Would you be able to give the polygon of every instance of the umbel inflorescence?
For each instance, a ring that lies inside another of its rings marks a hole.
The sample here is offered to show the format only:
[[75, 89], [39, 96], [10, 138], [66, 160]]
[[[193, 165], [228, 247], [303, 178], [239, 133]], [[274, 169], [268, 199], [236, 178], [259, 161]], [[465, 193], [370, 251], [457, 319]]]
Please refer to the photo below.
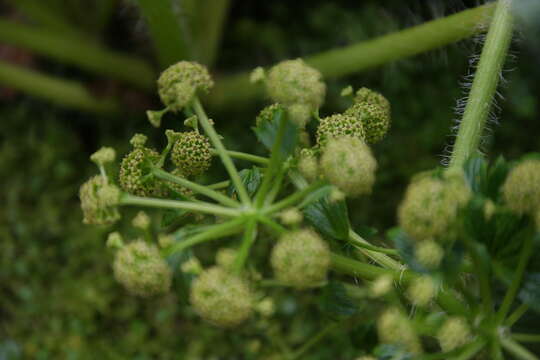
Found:
[[[263, 83], [271, 103], [256, 116], [253, 129], [258, 139], [269, 151], [268, 157], [227, 150], [197, 97], [213, 88], [213, 80], [204, 66], [184, 60], [166, 69], [158, 79], [158, 92], [165, 109], [146, 113], [151, 124], [160, 128], [162, 116], [169, 111], [171, 117], [186, 117], [165, 131], [166, 145], [160, 150], [151, 147], [145, 134], [135, 134], [131, 140], [132, 149], [121, 159], [117, 179], [111, 176], [115, 154], [113, 149], [102, 148], [90, 157], [101, 171], [81, 186], [80, 197], [85, 224], [112, 226], [121, 220], [120, 207], [135, 206], [152, 210], [138, 213], [131, 221], [133, 233], [126, 242], [116, 230], [110, 234], [107, 243], [114, 255], [114, 277], [132, 294], [143, 297], [159, 296], [171, 292], [191, 303], [189, 309], [214, 326], [229, 327], [252, 323], [266, 328], [279, 321], [273, 301], [280, 296], [276, 288], [324, 294], [328, 303], [328, 289], [336, 289], [336, 282], [347, 291], [356, 286], [346, 283], [336, 273], [345, 273], [366, 281], [364, 291], [352, 291], [357, 297], [354, 301], [376, 304], [377, 319], [371, 327], [380, 342], [415, 357], [425, 351], [423, 335], [438, 340], [438, 349], [444, 352], [458, 351], [475, 341], [474, 330], [479, 325], [463, 314], [473, 314], [467, 307], [456, 317], [461, 300], [446, 300], [457, 296], [453, 287], [460, 277], [448, 274], [471, 260], [462, 253], [471, 243], [460, 243], [473, 235], [466, 213], [481, 207], [481, 220], [488, 224], [506, 213], [540, 223], [540, 165], [538, 160], [523, 161], [512, 169], [496, 193], [485, 191], [482, 195], [470, 174], [460, 170], [425, 172], [413, 178], [397, 211], [398, 228], [388, 232], [400, 249], [375, 246], [356, 233], [348, 218], [346, 199], [368, 195], [373, 192], [378, 164], [371, 146], [384, 138], [391, 125], [391, 104], [382, 94], [366, 88], [359, 89], [351, 98], [350, 106], [341, 113], [319, 116], [326, 92], [322, 74], [299, 59], [282, 62], [267, 70], [258, 67], [252, 74], [252, 81]], [[217, 156], [229, 178], [210, 184], [204, 174], [213, 166], [218, 166]], [[234, 159], [251, 162], [255, 165], [238, 171]], [[412, 320], [405, 308], [417, 309], [418, 315]], [[431, 311], [440, 315], [432, 318], [426, 315]], [[490, 243], [483, 247], [490, 252]]]

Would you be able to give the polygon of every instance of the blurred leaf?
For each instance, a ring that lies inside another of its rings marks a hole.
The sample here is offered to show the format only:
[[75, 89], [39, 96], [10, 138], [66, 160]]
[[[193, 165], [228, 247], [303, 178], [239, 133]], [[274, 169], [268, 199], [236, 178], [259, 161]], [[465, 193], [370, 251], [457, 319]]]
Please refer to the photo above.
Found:
[[484, 187], [484, 183], [486, 179], [487, 175], [487, 163], [483, 157], [475, 156], [467, 160], [464, 165], [464, 169], [465, 177], [472, 191], [476, 193], [481, 192]]
[[305, 217], [308, 222], [320, 232], [324, 235], [337, 240], [348, 240], [350, 225], [348, 215], [347, 206], [344, 201], [337, 201], [331, 202], [327, 196], [306, 206], [303, 211]]
[[[245, 186], [249, 196], [253, 196], [256, 192], [261, 184], [262, 176], [261, 172], [259, 167], [254, 166], [252, 169], [244, 169], [239, 172], [240, 177], [242, 182]], [[238, 193], [237, 192], [236, 188], [232, 182], [229, 186], [227, 191], [229, 196], [232, 196]]]
[[322, 311], [328, 315], [331, 319], [338, 320], [343, 319], [354, 315], [358, 309], [354, 300], [349, 297], [345, 288], [341, 282], [335, 281], [331, 281], [323, 288], [323, 292], [321, 296], [320, 304]]
[[385, 345], [380, 345], [375, 348], [374, 355], [380, 360], [413, 360], [413, 355], [404, 350], [401, 346], [389, 344], [383, 344]]
[[277, 108], [274, 112], [271, 121], [263, 121], [257, 126], [252, 129], [254, 131], [259, 141], [270, 151], [271, 151], [279, 131], [282, 121], [284, 121], [283, 137], [280, 149], [280, 155], [282, 160], [284, 160], [294, 152], [298, 139], [298, 134], [299, 130], [297, 126], [287, 119], [287, 115], [285, 110], [281, 108]]

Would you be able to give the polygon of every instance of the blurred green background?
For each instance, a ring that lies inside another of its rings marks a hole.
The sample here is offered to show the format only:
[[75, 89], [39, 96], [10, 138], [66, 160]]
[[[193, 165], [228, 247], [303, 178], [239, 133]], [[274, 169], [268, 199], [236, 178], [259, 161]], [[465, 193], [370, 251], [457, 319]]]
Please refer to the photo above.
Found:
[[[101, 145], [114, 146], [121, 155], [127, 150], [127, 141], [134, 132], [145, 132], [156, 145], [164, 141], [161, 131], [151, 128], [144, 116], [144, 110], [161, 106], [154, 94], [49, 58], [41, 53], [0, 42], [0, 61], [40, 71], [50, 75], [79, 82], [95, 96], [115, 95], [123, 101], [121, 112], [111, 115], [64, 108], [0, 84], [0, 296], [0, 359], [259, 359], [260, 337], [245, 329], [229, 334], [203, 324], [194, 316], [179, 316], [181, 301], [175, 293], [159, 299], [143, 300], [128, 295], [111, 276], [111, 253], [103, 246], [109, 229], [83, 226], [77, 196], [79, 185], [96, 171], [87, 157]], [[338, 94], [346, 85], [371, 87], [383, 93], [392, 102], [393, 122], [389, 136], [373, 148], [379, 163], [378, 180], [373, 196], [349, 203], [353, 224], [374, 226], [382, 232], [395, 224], [395, 210], [411, 174], [438, 166], [445, 157], [445, 146], [450, 144], [456, 101], [464, 96], [463, 77], [470, 72], [469, 59], [481, 49], [480, 41], [468, 40], [429, 53], [328, 82], [327, 102], [320, 112], [325, 115], [344, 110], [349, 103]], [[260, 1], [237, 0], [230, 3], [212, 68], [217, 77], [272, 64], [283, 59], [300, 57], [379, 36], [478, 5], [477, 1], [408, 0], [394, 1]], [[2, 20], [39, 27], [44, 22], [38, 16], [52, 15], [86, 39], [143, 59], [158, 71], [163, 60], [140, 8], [145, 1], [84, 0], [4, 1], [0, 5]], [[529, 26], [521, 26], [512, 50], [515, 57], [508, 62], [498, 116], [485, 140], [485, 149], [490, 159], [499, 155], [514, 159], [527, 152], [540, 150], [538, 108], [540, 79], [539, 50], [531, 40], [538, 31], [529, 20]], [[209, 112], [232, 149], [262, 153], [255, 140], [246, 133], [258, 111], [266, 104], [263, 99], [240, 107], [210, 107]], [[316, 359], [352, 359], [361, 345], [361, 334], [351, 334], [346, 338], [337, 334], [327, 341], [329, 345], [311, 358]], [[298, 311], [289, 333], [301, 344], [303, 335], [318, 323], [309, 309]], [[181, 8], [176, 14], [179, 24], [189, 24], [196, 16], [170, 0]], [[223, 178], [218, 168], [210, 175], [219, 180]], [[45, 7], [46, 13], [31, 8], [37, 3]], [[167, 118], [165, 126], [173, 126], [174, 119]], [[198, 27], [211, 26], [202, 18]], [[337, 357], [334, 349], [351, 349], [342, 351]]]

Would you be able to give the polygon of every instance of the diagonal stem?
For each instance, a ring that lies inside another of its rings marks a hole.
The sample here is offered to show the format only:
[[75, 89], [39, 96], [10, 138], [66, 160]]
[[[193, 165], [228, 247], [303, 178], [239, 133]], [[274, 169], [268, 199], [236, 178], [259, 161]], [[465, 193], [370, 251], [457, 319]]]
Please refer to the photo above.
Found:
[[256, 239], [257, 235], [257, 218], [253, 218], [248, 220], [244, 234], [243, 240], [234, 263], [234, 272], [239, 275], [241, 271], [249, 254], [251, 248]]

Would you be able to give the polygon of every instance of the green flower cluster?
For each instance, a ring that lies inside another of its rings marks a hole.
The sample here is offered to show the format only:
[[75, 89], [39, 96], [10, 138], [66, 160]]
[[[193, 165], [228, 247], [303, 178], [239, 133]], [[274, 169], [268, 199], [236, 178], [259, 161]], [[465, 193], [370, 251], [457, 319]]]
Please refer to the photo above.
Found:
[[100, 175], [96, 175], [88, 180], [80, 187], [79, 196], [81, 203], [81, 208], [83, 212], [83, 223], [88, 224], [101, 225], [112, 224], [120, 219], [120, 215], [117, 206], [120, 196], [120, 191], [116, 186], [107, 182], [106, 178]]
[[198, 133], [197, 131], [181, 132], [173, 146], [171, 159], [174, 164], [184, 176], [196, 176], [202, 174], [210, 167], [212, 158], [210, 142], [207, 137]]

